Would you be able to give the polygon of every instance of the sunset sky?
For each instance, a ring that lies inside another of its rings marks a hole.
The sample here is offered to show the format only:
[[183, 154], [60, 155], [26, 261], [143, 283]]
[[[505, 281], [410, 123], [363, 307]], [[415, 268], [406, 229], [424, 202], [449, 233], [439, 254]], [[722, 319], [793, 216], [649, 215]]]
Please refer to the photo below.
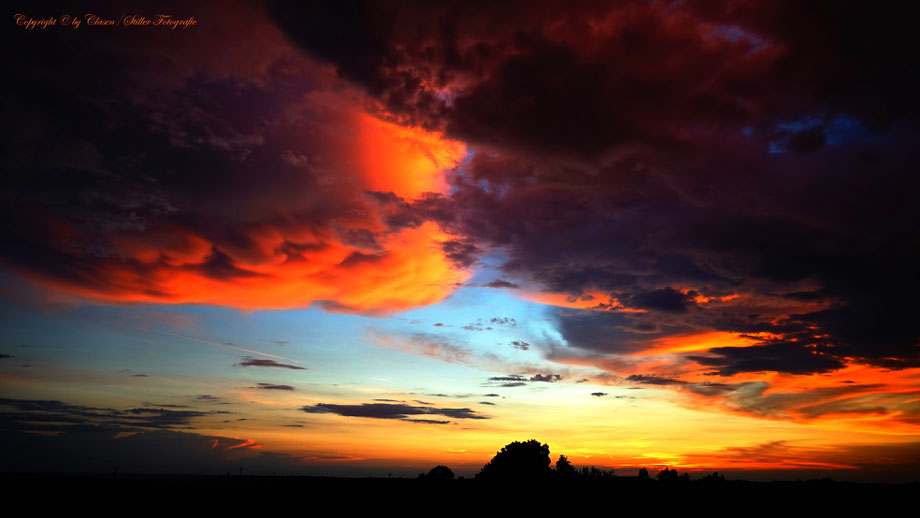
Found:
[[[78, 8], [28, 4], [11, 8], [3, 38], [9, 53], [3, 96], [3, 184], [0, 205], [0, 471], [183, 472], [413, 477], [439, 463], [470, 477], [507, 442], [536, 438], [578, 466], [614, 467], [619, 475], [670, 467], [694, 473], [725, 471], [730, 478], [920, 481], [920, 101], [919, 33], [896, 3], [767, 1], [467, 2], [290, 2], [91, 2]], [[129, 22], [162, 15], [196, 22], [177, 26]], [[87, 13], [115, 25], [87, 24]]]

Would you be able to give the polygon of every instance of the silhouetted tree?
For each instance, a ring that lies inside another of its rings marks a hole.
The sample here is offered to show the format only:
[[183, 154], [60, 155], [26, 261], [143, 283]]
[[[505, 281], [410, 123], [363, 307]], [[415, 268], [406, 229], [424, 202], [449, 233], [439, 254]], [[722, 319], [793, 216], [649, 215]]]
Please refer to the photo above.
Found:
[[551, 472], [550, 465], [549, 448], [548, 444], [542, 444], [536, 440], [532, 439], [525, 442], [514, 441], [503, 447], [482, 469], [476, 477], [487, 480], [497, 480], [516, 481], [524, 479], [533, 479], [548, 476]]
[[648, 471], [646, 468], [641, 468], [638, 473], [637, 478], [641, 480], [648, 480], [650, 479]]
[[556, 471], [560, 476], [565, 477], [571, 477], [576, 476], [577, 472], [575, 468], [568, 460], [565, 455], [560, 455], [560, 456], [555, 465], [556, 467]]
[[452, 481], [455, 477], [454, 473], [448, 466], [438, 465], [431, 469], [428, 473], [424, 478], [429, 481], [439, 482], [446, 481]]
[[679, 480], [678, 473], [676, 470], [672, 470], [666, 467], [664, 470], [658, 472], [657, 477], [659, 481], [664, 482], [671, 482]]

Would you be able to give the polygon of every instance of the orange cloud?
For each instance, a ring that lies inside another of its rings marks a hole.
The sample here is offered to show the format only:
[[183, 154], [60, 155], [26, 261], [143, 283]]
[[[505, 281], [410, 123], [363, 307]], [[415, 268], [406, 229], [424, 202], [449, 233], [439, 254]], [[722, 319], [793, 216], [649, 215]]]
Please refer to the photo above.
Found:
[[[92, 298], [110, 302], [195, 303], [223, 305], [245, 309], [287, 309], [321, 303], [326, 309], [371, 314], [396, 311], [439, 302], [470, 276], [469, 272], [459, 269], [445, 256], [440, 244], [450, 237], [432, 223], [427, 223], [417, 228], [408, 228], [380, 239], [381, 252], [369, 253], [333, 240], [319, 242], [284, 251], [286, 240], [283, 234], [261, 236], [267, 250], [274, 251], [259, 258], [228, 257], [225, 276], [207, 271], [206, 263], [213, 260], [217, 244], [213, 244], [207, 255], [187, 253], [172, 254], [172, 248], [158, 249], [155, 243], [146, 247], [136, 243], [130, 251], [136, 262], [109, 261], [97, 272], [106, 282], [92, 285], [54, 285], [60, 288]], [[198, 243], [200, 237], [181, 237], [179, 243]]]
[[916, 396], [920, 387], [917, 380], [919, 368], [894, 371], [864, 365], [849, 364], [842, 369], [827, 374], [795, 375], [779, 373], [763, 373], [717, 379], [731, 390], [700, 391], [698, 385], [677, 385], [660, 388], [677, 390], [687, 397], [680, 403], [690, 408], [709, 411], [717, 409], [730, 413], [797, 422], [835, 430], [844, 430], [894, 436], [920, 436], [920, 407]]
[[462, 143], [446, 139], [438, 132], [430, 132], [417, 127], [405, 127], [378, 119], [361, 112], [357, 117], [357, 143], [359, 171], [363, 184], [370, 190], [390, 192], [404, 198], [415, 198], [426, 192], [446, 192], [448, 186], [443, 171], [457, 165], [467, 153]]
[[[441, 245], [452, 238], [431, 221], [416, 227], [390, 231], [384, 221], [385, 214], [365, 196], [366, 190], [390, 192], [410, 200], [427, 192], [445, 192], [444, 171], [457, 165], [467, 152], [461, 143], [445, 139], [442, 134], [383, 121], [361, 112], [341, 98], [333, 99], [344, 112], [329, 121], [326, 150], [318, 166], [307, 159], [288, 170], [304, 176], [335, 175], [335, 184], [293, 183], [304, 195], [280, 191], [271, 183], [252, 180], [252, 193], [232, 194], [225, 204], [208, 204], [204, 217], [196, 220], [162, 219], [140, 229], [133, 229], [106, 236], [108, 249], [105, 255], [87, 254], [79, 244], [88, 238], [71, 229], [59, 241], [68, 243], [65, 273], [30, 273], [51, 288], [107, 302], [181, 303], [215, 304], [245, 309], [284, 309], [319, 305], [331, 311], [383, 314], [439, 302], [471, 275], [448, 258]], [[70, 229], [62, 224], [54, 228]]]
[[650, 347], [637, 352], [635, 356], [654, 356], [670, 354], [705, 351], [718, 347], [746, 347], [758, 344], [760, 340], [772, 337], [768, 333], [745, 334], [717, 331], [687, 335], [673, 335], [654, 340], [650, 343]]
[[575, 295], [563, 293], [551, 293], [531, 291], [520, 291], [519, 296], [525, 300], [541, 304], [572, 309], [592, 310], [601, 311], [613, 310], [621, 312], [636, 313], [642, 313], [646, 310], [624, 307], [617, 299], [607, 294], [593, 291], [586, 292], [580, 295]]
[[756, 346], [757, 340], [777, 338], [766, 333], [745, 336], [724, 332], [709, 332], [696, 334], [661, 338], [651, 342], [651, 348], [632, 354], [590, 355], [582, 356], [556, 352], [546, 358], [556, 363], [602, 369], [603, 374], [585, 376], [595, 383], [607, 385], [630, 385], [671, 394], [671, 401], [682, 407], [707, 412], [715, 411], [741, 416], [794, 422], [823, 429], [894, 436], [919, 436], [920, 429], [920, 368], [892, 370], [851, 362], [832, 372], [805, 375], [777, 372], [744, 372], [729, 376], [713, 376], [710, 368], [684, 357], [684, 353], [700, 352], [715, 347], [737, 347]]

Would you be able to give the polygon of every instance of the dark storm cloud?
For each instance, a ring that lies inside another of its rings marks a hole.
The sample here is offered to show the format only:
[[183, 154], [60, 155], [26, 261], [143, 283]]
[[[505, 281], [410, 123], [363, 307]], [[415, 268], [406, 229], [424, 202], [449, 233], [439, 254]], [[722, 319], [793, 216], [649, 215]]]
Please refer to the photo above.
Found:
[[[200, 189], [223, 177], [223, 193], [235, 189], [225, 182], [231, 176], [240, 151], [248, 151], [259, 144], [258, 134], [244, 135], [243, 121], [227, 115], [215, 115], [209, 102], [234, 96], [231, 89], [217, 87], [205, 95], [202, 85], [178, 92], [176, 87], [201, 64], [215, 75], [220, 65], [206, 65], [210, 53], [218, 49], [218, 42], [208, 30], [197, 33], [176, 34], [174, 42], [161, 42], [161, 52], [195, 46], [198, 51], [177, 53], [174, 59], [158, 62], [130, 53], [127, 47], [142, 48], [151, 35], [134, 34], [131, 46], [118, 41], [126, 35], [96, 32], [79, 41], [62, 42], [60, 34], [43, 39], [33, 39], [11, 65], [24, 72], [15, 83], [7, 85], [3, 112], [20, 137], [4, 139], [3, 155], [15, 175], [4, 176], [3, 193], [19, 192], [18, 202], [5, 196], [0, 210], [5, 214], [19, 214], [20, 225], [4, 226], [3, 258], [7, 262], [35, 261], [31, 269], [64, 282], [115, 288], [119, 283], [95, 277], [91, 272], [117, 260], [117, 252], [105, 238], [115, 233], [143, 231], [178, 213], [187, 200], [180, 192], [191, 195], [199, 188], [186, 189], [175, 167], [183, 164], [194, 168]], [[226, 255], [217, 249], [200, 267], [202, 274], [222, 278], [250, 275], [228, 264]], [[62, 231], [83, 246], [82, 259], [55, 245], [56, 240], [67, 239]], [[235, 73], [254, 77], [260, 57], [250, 56]], [[65, 64], [57, 62], [63, 47], [73, 50], [76, 45], [96, 58], [80, 58], [81, 52], [73, 53]], [[188, 212], [174, 224], [185, 228], [208, 224]], [[238, 55], [245, 50], [240, 45], [221, 42], [221, 52]], [[34, 233], [38, 228], [56, 229], [46, 239]], [[48, 113], [61, 114], [51, 126], [43, 116]], [[143, 275], [147, 269], [142, 263], [129, 264]], [[62, 218], [69, 221], [63, 227], [55, 223]], [[160, 96], [155, 105], [152, 96]]]
[[[387, 140], [399, 127], [374, 123], [359, 92], [343, 85], [328, 66], [303, 57], [265, 17], [262, 5], [245, 2], [213, 3], [212, 22], [166, 36], [163, 31], [95, 31], [76, 39], [59, 30], [42, 39], [25, 30], [10, 33], [9, 45], [23, 48], [7, 64], [19, 79], [6, 85], [0, 112], [6, 122], [0, 154], [7, 172], [0, 183], [0, 217], [9, 223], [0, 227], [0, 267], [50, 288], [103, 302], [201, 303], [274, 309], [315, 305], [332, 310], [376, 314], [416, 306], [418, 292], [382, 289], [382, 300], [367, 300], [366, 285], [352, 282], [375, 274], [383, 284], [426, 270], [432, 284], [458, 269], [447, 264], [437, 271], [404, 267], [427, 256], [412, 254], [395, 260], [390, 252], [408, 245], [385, 230], [368, 186], [390, 189], [385, 173], [368, 180], [360, 151], [367, 138]], [[429, 253], [465, 266], [475, 263], [477, 244], [456, 235]], [[270, 287], [294, 276], [304, 284], [295, 291]], [[112, 2], [100, 2], [99, 12], [123, 9]], [[325, 262], [337, 248], [348, 260]], [[361, 308], [346, 305], [345, 298], [361, 298]], [[177, 15], [190, 7], [173, 5]], [[422, 224], [417, 216], [407, 224]], [[337, 300], [324, 300], [333, 291]]]
[[[436, 421], [426, 420], [412, 419], [408, 416], [425, 415], [440, 415], [456, 419], [488, 419], [488, 417], [478, 414], [473, 410], [468, 408], [440, 408], [428, 406], [417, 406], [405, 404], [373, 403], [367, 403], [352, 405], [344, 405], [319, 403], [315, 405], [302, 407], [301, 410], [308, 413], [333, 413], [341, 416], [352, 417], [360, 417], [380, 419], [390, 419], [432, 423]], [[448, 421], [437, 421], [442, 424]]]
[[260, 359], [244, 356], [241, 362], [235, 365], [242, 367], [266, 367], [281, 368], [295, 370], [307, 370], [303, 367], [289, 364], [280, 363], [274, 360], [268, 359]]
[[[917, 73], [918, 57], [911, 51], [918, 38], [896, 4], [873, 6], [857, 2], [750, 2], [729, 6], [704, 2], [687, 2], [677, 6], [642, 2], [586, 3], [575, 6], [554, 2], [505, 2], [498, 4], [391, 2], [383, 4], [360, 1], [335, 3], [271, 0], [267, 12], [295, 43], [312, 55], [336, 65], [340, 74], [386, 100], [391, 108], [406, 111], [438, 110], [448, 117], [453, 134], [501, 145], [516, 144], [529, 149], [566, 149], [580, 153], [604, 150], [622, 140], [675, 141], [665, 123], [741, 127], [759, 117], [783, 116], [810, 106], [801, 98], [814, 95], [829, 106], [866, 118], [872, 125], [916, 115], [918, 103], [912, 94], [920, 84]], [[460, 79], [473, 83], [448, 102], [434, 95], [424, 83], [447, 86]]]
[[[390, 199], [401, 226], [433, 218], [479, 248], [501, 248], [508, 259], [501, 269], [514, 285], [523, 280], [577, 296], [592, 290], [614, 295], [623, 306], [659, 313], [660, 320], [569, 311], [558, 316], [560, 330], [571, 345], [608, 353], [642, 350], [654, 338], [693, 331], [792, 332], [798, 340], [769, 348], [768, 358], [744, 358], [744, 353], [724, 351], [709, 363], [723, 373], [760, 369], [800, 373], [828, 371], [845, 358], [891, 368], [918, 366], [918, 281], [908, 274], [920, 260], [920, 247], [913, 231], [920, 221], [912, 205], [920, 190], [914, 171], [920, 164], [914, 149], [918, 118], [918, 34], [898, 4], [872, 5], [855, 2], [746, 2], [742, 4], [625, 2], [612, 4], [500, 3], [465, 9], [459, 4], [392, 3], [333, 7], [325, 3], [271, 1], [267, 10], [289, 37], [311, 55], [336, 65], [341, 76], [365, 87], [391, 109], [483, 149], [452, 180], [454, 191], [411, 204]], [[749, 302], [696, 302], [741, 293]], [[814, 359], [809, 351], [827, 342], [836, 348]], [[430, 87], [453, 89], [447, 100]], [[822, 338], [807, 337], [802, 330], [814, 328]]]
[[828, 372], [842, 368], [844, 364], [841, 360], [831, 355], [832, 350], [804, 348], [798, 343], [772, 343], [774, 344], [745, 347], [722, 347], [710, 349], [709, 353], [714, 356], [687, 356], [703, 365], [717, 368], [718, 375], [729, 376], [744, 372], [774, 371], [795, 374], [807, 374]]
[[669, 286], [664, 288], [651, 291], [632, 294], [627, 294], [621, 302], [631, 307], [637, 308], [671, 312], [685, 312], [693, 304], [693, 300], [698, 293], [691, 291], [685, 294], [674, 289]]
[[637, 351], [645, 347], [649, 340], [673, 334], [686, 332], [692, 328], [683, 320], [670, 319], [666, 316], [656, 318], [657, 322], [650, 326], [645, 325], [644, 317], [635, 314], [606, 311], [566, 311], [557, 312], [558, 327], [569, 343], [580, 348], [605, 352], [627, 353]]
[[[728, 95], [721, 95], [717, 86], [701, 90], [686, 88], [686, 82], [702, 82], [720, 58], [748, 51], [751, 44], [703, 49], [692, 30], [669, 32], [654, 13], [630, 14], [635, 27], [609, 37], [607, 44], [584, 53], [576, 36], [561, 40], [541, 28], [548, 20], [566, 21], [573, 34], [594, 18], [605, 16], [603, 5], [586, 5], [568, 11], [562, 4], [507, 3], [462, 10], [460, 4], [435, 6], [401, 3], [378, 5], [361, 3], [347, 8], [330, 8], [321, 2], [312, 4], [279, 1], [269, 3], [269, 11], [284, 30], [313, 55], [336, 63], [341, 74], [385, 98], [391, 107], [419, 111], [447, 111], [449, 132], [461, 138], [512, 147], [570, 153], [599, 153], [615, 142], [639, 139], [668, 142], [673, 139], [642, 122], [643, 115], [672, 113], [687, 118], [707, 109], [714, 124], [735, 121], [746, 112], [740, 103]], [[640, 62], [658, 62], [680, 50], [685, 58], [674, 65], [687, 76], [681, 86], [638, 72]], [[472, 77], [475, 82], [447, 106], [420, 87], [423, 81], [442, 83]], [[399, 52], [413, 43], [425, 52]], [[695, 53], [686, 52], [688, 45], [699, 50]], [[340, 36], [355, 33], [355, 40]]]

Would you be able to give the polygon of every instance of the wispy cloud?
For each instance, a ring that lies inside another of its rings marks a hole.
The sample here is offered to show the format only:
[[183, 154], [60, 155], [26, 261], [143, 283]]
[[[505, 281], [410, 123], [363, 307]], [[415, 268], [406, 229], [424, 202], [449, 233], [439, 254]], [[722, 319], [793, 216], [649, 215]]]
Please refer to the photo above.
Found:
[[243, 356], [241, 362], [235, 365], [242, 367], [264, 367], [281, 368], [293, 370], [306, 370], [306, 368], [300, 366], [281, 363], [270, 359], [258, 359], [247, 356]]
[[436, 420], [416, 419], [409, 416], [432, 415], [439, 415], [455, 419], [471, 419], [478, 420], [490, 418], [468, 408], [441, 408], [429, 406], [418, 406], [406, 404], [376, 403], [348, 404], [333, 404], [319, 403], [315, 405], [302, 407], [301, 410], [308, 413], [331, 413], [347, 417], [359, 417], [379, 419], [388, 419], [427, 423], [445, 424], [450, 421]]
[[43, 432], [58, 432], [83, 429], [102, 429], [125, 430], [184, 428], [191, 427], [193, 419], [210, 415], [230, 413], [223, 411], [177, 410], [171, 404], [169, 408], [149, 406], [125, 409], [103, 408], [68, 404], [55, 400], [29, 400], [1, 398], [0, 407], [7, 407], [11, 410], [0, 410], [0, 419], [7, 428], [17, 430]]
[[200, 338], [186, 336], [162, 331], [154, 331], [154, 332], [165, 335], [190, 341], [227, 349], [239, 351], [277, 360], [282, 360], [299, 364], [303, 362], [281, 356], [241, 347], [235, 345], [230, 343], [222, 343]]
[[261, 383], [257, 383], [255, 388], [263, 390], [272, 390], [291, 391], [295, 390], [293, 386], [281, 384]]

